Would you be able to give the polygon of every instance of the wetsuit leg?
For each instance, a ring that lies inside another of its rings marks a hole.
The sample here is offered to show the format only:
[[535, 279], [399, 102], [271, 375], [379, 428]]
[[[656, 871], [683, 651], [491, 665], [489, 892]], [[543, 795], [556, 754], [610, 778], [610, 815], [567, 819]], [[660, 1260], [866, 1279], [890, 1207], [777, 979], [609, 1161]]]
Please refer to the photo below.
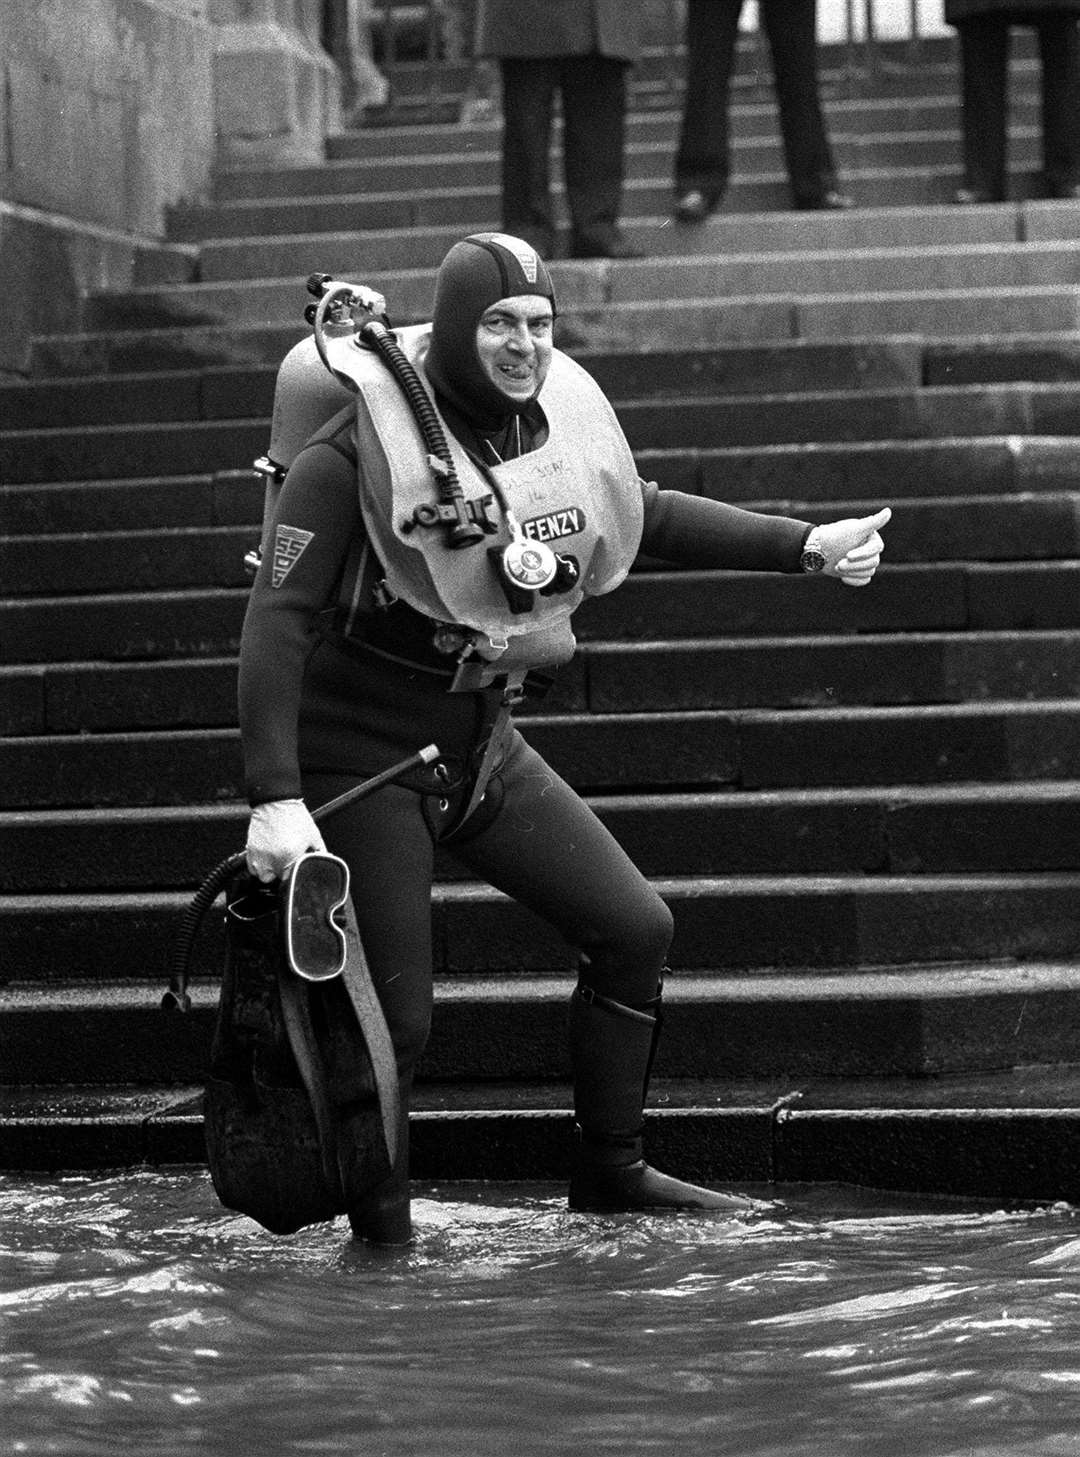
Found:
[[548, 920], [584, 953], [585, 963], [570, 1006], [570, 1046], [579, 1144], [569, 1195], [571, 1207], [584, 1210], [663, 1209], [668, 1211], [702, 1209], [741, 1210], [752, 1207], [751, 1201], [693, 1185], [657, 1172], [642, 1159], [642, 1115], [660, 1023], [660, 980], [674, 925], [668, 907], [591, 810], [516, 733], [491, 798], [502, 802], [487, 824], [482, 808], [470, 838], [467, 824], [451, 844], [457, 857], [496, 886]]
[[[603, 994], [629, 1003], [646, 1002], [656, 995], [671, 939], [673, 923], [668, 907], [607, 829], [571, 787], [515, 732], [496, 786], [489, 794], [502, 796], [497, 815], [478, 831], [467, 826], [447, 841], [455, 856], [495, 886], [551, 923], [588, 958], [590, 983]], [[476, 820], [483, 825], [486, 817], [482, 806]]]
[[[360, 1207], [348, 1211], [355, 1235], [379, 1243], [402, 1243], [410, 1238], [408, 1151], [408, 1109], [414, 1068], [429, 1035], [432, 1004], [432, 957], [430, 903], [434, 851], [431, 832], [423, 815], [421, 796], [394, 784], [329, 818], [322, 827], [328, 848], [349, 863], [352, 899], [371, 976], [385, 1014], [397, 1056], [402, 1119], [398, 1135], [399, 1154], [389, 1178], [373, 1188]], [[305, 800], [314, 809], [355, 784], [360, 776], [307, 775], [304, 781]]]

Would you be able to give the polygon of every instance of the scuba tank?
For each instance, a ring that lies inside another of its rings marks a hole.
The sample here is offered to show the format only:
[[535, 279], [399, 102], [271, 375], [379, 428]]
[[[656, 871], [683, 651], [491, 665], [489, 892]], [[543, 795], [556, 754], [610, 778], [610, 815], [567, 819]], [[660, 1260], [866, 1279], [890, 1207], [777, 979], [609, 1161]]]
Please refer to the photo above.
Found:
[[309, 437], [355, 397], [357, 388], [349, 369], [349, 357], [357, 348], [377, 352], [402, 389], [422, 435], [437, 488], [437, 502], [417, 510], [417, 525], [443, 525], [447, 545], [455, 549], [478, 543], [492, 527], [473, 515], [457, 480], [453, 459], [437, 414], [421, 381], [390, 330], [383, 296], [363, 286], [333, 281], [327, 273], [310, 275], [306, 287], [320, 302], [306, 306], [305, 318], [314, 330], [287, 353], [277, 373], [268, 452], [253, 463], [253, 469], [265, 479], [263, 522], [259, 547], [245, 554], [245, 566], [253, 577], [267, 548], [268, 525], [289, 466]]
[[[395, 1159], [399, 1113], [398, 1080], [393, 1046], [367, 967], [348, 893], [348, 867], [337, 857], [323, 853], [300, 856], [280, 883], [262, 883], [246, 871], [243, 851], [222, 860], [204, 880], [185, 912], [175, 946], [170, 982], [161, 1006], [174, 1014], [190, 1012], [190, 963], [199, 928], [218, 895], [225, 890], [225, 958], [204, 1096], [204, 1129], [211, 1180], [223, 1205], [250, 1216], [274, 1233], [286, 1234], [347, 1212], [390, 1172]], [[318, 822], [405, 773], [439, 759], [438, 747], [431, 745], [312, 811]]]

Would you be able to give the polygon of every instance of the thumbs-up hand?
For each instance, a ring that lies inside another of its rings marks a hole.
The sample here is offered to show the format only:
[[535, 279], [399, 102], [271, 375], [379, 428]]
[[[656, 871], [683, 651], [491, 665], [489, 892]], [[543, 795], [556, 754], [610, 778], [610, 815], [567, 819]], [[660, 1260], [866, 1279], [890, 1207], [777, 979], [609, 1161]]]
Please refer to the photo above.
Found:
[[855, 587], [865, 586], [869, 583], [877, 569], [884, 546], [880, 531], [891, 518], [891, 508], [884, 508], [874, 515], [862, 518], [853, 518], [818, 526], [812, 534], [814, 543], [826, 558], [824, 574], [837, 577], [847, 585]]

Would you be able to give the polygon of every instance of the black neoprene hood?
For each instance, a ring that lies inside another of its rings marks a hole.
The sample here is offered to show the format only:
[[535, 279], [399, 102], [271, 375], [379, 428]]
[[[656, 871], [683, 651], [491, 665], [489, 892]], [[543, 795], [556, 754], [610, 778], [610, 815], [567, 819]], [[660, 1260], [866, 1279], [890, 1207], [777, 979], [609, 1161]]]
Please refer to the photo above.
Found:
[[526, 405], [513, 402], [491, 380], [483, 368], [476, 349], [476, 331], [481, 317], [490, 306], [503, 298], [532, 295], [548, 298], [555, 313], [555, 292], [545, 263], [528, 243], [505, 234], [483, 233], [470, 236], [451, 247], [437, 275], [430, 346], [424, 367], [436, 390], [477, 427], [490, 427]]

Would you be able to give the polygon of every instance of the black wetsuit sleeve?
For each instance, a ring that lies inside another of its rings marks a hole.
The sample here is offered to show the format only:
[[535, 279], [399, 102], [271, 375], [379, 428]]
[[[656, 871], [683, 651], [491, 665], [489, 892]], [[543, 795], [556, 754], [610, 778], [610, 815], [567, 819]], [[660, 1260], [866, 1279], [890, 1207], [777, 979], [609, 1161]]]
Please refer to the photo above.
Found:
[[718, 501], [673, 490], [661, 490], [655, 483], [643, 481], [644, 523], [641, 553], [689, 567], [795, 572], [800, 570], [799, 557], [812, 524], [791, 518], [750, 511]]
[[239, 715], [247, 795], [251, 804], [301, 796], [297, 746], [300, 699], [306, 663], [318, 640], [315, 631], [317, 614], [334, 601], [351, 545], [364, 530], [358, 502], [356, 465], [332, 443], [321, 442], [304, 447], [290, 468], [277, 503], [264, 555], [253, 586], [242, 631], [239, 668]]

